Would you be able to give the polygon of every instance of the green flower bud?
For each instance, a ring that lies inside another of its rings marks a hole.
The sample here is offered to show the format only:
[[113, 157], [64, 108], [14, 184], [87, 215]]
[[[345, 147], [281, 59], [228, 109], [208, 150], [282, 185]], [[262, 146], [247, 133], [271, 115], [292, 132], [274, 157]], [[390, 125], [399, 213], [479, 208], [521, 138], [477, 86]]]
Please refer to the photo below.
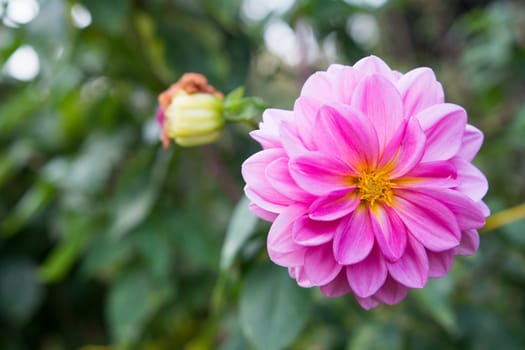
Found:
[[210, 143], [218, 139], [222, 133], [225, 121], [223, 114], [223, 100], [222, 96], [208, 93], [199, 93], [189, 94], [181, 91], [173, 97], [171, 102], [164, 112], [166, 120], [165, 125], [167, 135], [171, 138], [178, 144], [182, 146], [196, 146]]
[[182, 146], [196, 146], [211, 143], [220, 137], [225, 123], [223, 94], [207, 83], [206, 77], [196, 73], [186, 73], [174, 84], [159, 95], [159, 109], [157, 113], [157, 120], [162, 130], [161, 139], [164, 147], [168, 147], [171, 140]]

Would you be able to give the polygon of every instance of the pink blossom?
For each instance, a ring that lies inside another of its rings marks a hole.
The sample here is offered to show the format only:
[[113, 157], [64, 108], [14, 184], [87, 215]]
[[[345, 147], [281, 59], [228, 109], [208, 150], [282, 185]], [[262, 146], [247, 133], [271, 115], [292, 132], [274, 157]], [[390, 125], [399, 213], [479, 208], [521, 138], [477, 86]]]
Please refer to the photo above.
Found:
[[288, 268], [290, 276], [302, 287], [318, 286], [325, 295], [335, 297], [352, 292], [363, 309], [370, 309], [381, 303], [396, 304], [406, 297], [409, 288], [423, 288], [429, 278], [441, 278], [449, 272], [455, 255], [471, 255], [477, 250], [479, 243], [478, 229], [483, 226], [489, 210], [482, 200], [488, 188], [486, 178], [471, 162], [481, 146], [483, 137], [481, 131], [468, 124], [466, 111], [458, 105], [444, 102], [444, 92], [430, 68], [417, 68], [404, 74], [392, 70], [379, 58], [371, 56], [358, 61], [354, 66], [331, 65], [326, 72], [317, 72], [306, 81], [292, 111], [273, 109], [266, 110], [259, 128], [250, 134], [264, 148], [243, 162], [242, 171], [252, 211], [262, 219], [273, 222], [267, 240], [268, 257], [277, 264]]

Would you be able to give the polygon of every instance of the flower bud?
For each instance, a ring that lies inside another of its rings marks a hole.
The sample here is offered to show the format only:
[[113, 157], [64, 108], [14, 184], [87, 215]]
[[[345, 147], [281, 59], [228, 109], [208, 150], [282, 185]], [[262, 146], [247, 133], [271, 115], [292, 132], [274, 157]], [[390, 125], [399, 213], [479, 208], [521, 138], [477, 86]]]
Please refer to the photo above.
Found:
[[210, 143], [219, 138], [222, 133], [225, 120], [223, 114], [223, 97], [221, 93], [216, 91], [212, 86], [208, 85], [206, 78], [199, 74], [191, 73], [187, 73], [175, 84], [159, 96], [160, 108], [158, 114], [158, 121], [162, 129], [162, 133], [161, 138], [165, 147], [169, 145], [171, 139], [181, 146], [196, 146]]
[[221, 135], [224, 124], [222, 98], [212, 94], [202, 93], [188, 94], [181, 92], [174, 97], [172, 102], [165, 111], [166, 122], [165, 126], [168, 136], [174, 139], [176, 143], [182, 146], [193, 146], [205, 144], [213, 142]]

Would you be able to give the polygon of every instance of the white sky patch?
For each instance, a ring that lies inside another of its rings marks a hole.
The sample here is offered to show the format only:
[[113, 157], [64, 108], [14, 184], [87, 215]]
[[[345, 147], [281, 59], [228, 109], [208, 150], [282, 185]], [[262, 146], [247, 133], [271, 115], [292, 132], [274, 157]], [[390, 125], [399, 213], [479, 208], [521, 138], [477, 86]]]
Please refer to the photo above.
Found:
[[39, 11], [39, 3], [35, 0], [9, 0], [7, 3], [7, 7], [5, 15], [4, 24], [8, 25], [11, 24], [19, 25], [26, 24], [30, 22], [38, 15]]
[[298, 43], [299, 47], [299, 51], [303, 58], [307, 64], [312, 64], [318, 60], [320, 56], [321, 52], [319, 45], [315, 36], [314, 30], [310, 24], [307, 21], [299, 20], [296, 26], [296, 33], [295, 37]]
[[287, 11], [295, 4], [295, 0], [243, 0], [241, 10], [244, 16], [253, 21], [259, 21], [263, 19], [271, 13], [278, 15], [284, 14]]
[[368, 49], [372, 48], [378, 42], [379, 38], [379, 29], [377, 21], [374, 16], [367, 14], [358, 14], [348, 18], [346, 29], [348, 35], [359, 45], [363, 48]]
[[265, 44], [269, 52], [273, 54], [289, 65], [297, 65], [300, 60], [300, 50], [296, 35], [292, 28], [284, 21], [278, 19], [274, 19], [268, 22], [264, 30], [264, 35], [263, 35]]
[[387, 0], [343, 0], [347, 3], [351, 5], [360, 6], [364, 6], [368, 7], [377, 8], [381, 7], [386, 4]]
[[91, 14], [88, 9], [84, 6], [80, 4], [76, 3], [78, 4], [74, 4], [71, 8], [71, 18], [72, 16], [73, 23], [76, 27], [82, 29], [87, 27], [91, 24], [92, 20], [92, 18]]
[[159, 143], [159, 139], [161, 134], [161, 129], [156, 120], [156, 119], [155, 115], [154, 117], [149, 119], [144, 122], [142, 129], [142, 137], [144, 142], [151, 145]]
[[40, 61], [38, 55], [34, 49], [30, 45], [25, 45], [18, 48], [9, 58], [6, 63], [4, 67], [5, 72], [12, 77], [18, 80], [23, 81], [30, 81], [34, 79], [38, 74], [40, 70]]
[[337, 43], [337, 34], [334, 32], [329, 33], [322, 42], [322, 50], [324, 55], [329, 62], [333, 62], [337, 61], [338, 56]]

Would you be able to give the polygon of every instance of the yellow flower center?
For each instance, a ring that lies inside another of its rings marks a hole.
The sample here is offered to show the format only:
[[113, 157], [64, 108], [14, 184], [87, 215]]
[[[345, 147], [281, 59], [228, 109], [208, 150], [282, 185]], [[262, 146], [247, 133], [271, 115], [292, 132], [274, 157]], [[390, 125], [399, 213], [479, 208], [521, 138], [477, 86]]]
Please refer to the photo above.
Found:
[[358, 176], [354, 178], [354, 182], [360, 195], [360, 200], [366, 202], [373, 206], [376, 202], [380, 202], [392, 205], [393, 195], [392, 187], [393, 183], [388, 178], [386, 174], [374, 171], [364, 171]]

